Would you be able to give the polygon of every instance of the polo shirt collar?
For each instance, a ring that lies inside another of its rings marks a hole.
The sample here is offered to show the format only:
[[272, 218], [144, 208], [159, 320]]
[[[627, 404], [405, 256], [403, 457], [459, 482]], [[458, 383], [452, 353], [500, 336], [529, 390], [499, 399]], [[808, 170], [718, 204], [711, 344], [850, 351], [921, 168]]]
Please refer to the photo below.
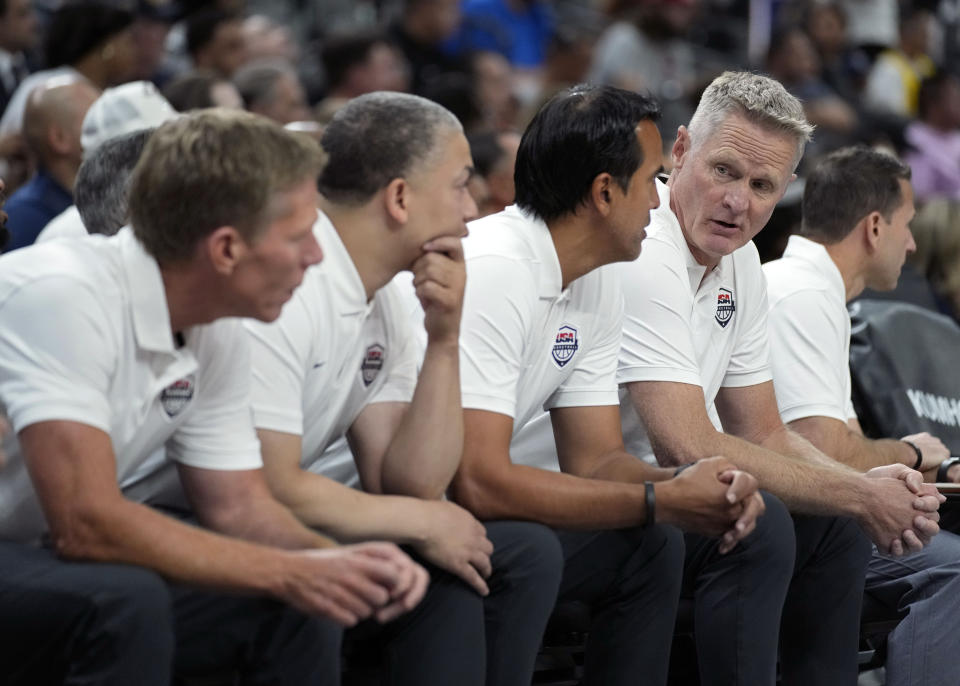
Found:
[[549, 229], [546, 223], [533, 214], [525, 211], [515, 205], [507, 209], [520, 214], [529, 230], [530, 245], [540, 265], [538, 272], [538, 296], [543, 299], [557, 299], [561, 297], [567, 292], [562, 289], [562, 275], [558, 255]]
[[367, 313], [372, 306], [372, 300], [368, 304], [364, 285], [352, 258], [343, 243], [335, 227], [326, 214], [318, 210], [318, 218], [314, 228], [315, 236], [325, 255], [320, 267], [323, 274], [332, 282], [328, 286], [338, 293], [334, 301], [338, 304], [340, 316], [350, 316]]
[[715, 280], [722, 280], [731, 259], [731, 256], [724, 256], [716, 267], [712, 269], [711, 274], [704, 278], [707, 267], [697, 262], [687, 243], [678, 219], [670, 207], [670, 187], [657, 178], [656, 183], [661, 207], [666, 209], [667, 218], [671, 230], [675, 235], [678, 247], [683, 255], [688, 274], [690, 289], [692, 294], [696, 295], [702, 286], [707, 287]]
[[804, 261], [817, 270], [826, 280], [830, 284], [831, 288], [844, 303], [846, 299], [846, 288], [840, 271], [823, 245], [799, 235], [790, 235], [783, 257]]
[[135, 335], [139, 347], [149, 351], [175, 353], [173, 332], [170, 323], [170, 315], [159, 265], [153, 257], [149, 255], [134, 235], [130, 227], [125, 227], [118, 234], [115, 240], [119, 241], [122, 264], [130, 294], [130, 304]]

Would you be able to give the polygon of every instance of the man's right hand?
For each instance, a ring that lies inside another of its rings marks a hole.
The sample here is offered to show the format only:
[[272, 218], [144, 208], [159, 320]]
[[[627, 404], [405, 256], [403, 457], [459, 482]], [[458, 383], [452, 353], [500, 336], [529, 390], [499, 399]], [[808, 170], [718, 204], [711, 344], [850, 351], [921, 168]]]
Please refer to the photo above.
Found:
[[939, 519], [938, 506], [944, 499], [932, 485], [923, 483], [921, 474], [901, 464], [894, 464], [869, 470], [866, 474], [870, 492], [859, 520], [865, 531], [881, 552], [894, 555], [918, 551], [939, 531]]
[[490, 594], [485, 580], [492, 572], [490, 557], [493, 551], [493, 545], [487, 537], [485, 527], [465, 509], [449, 501], [422, 501], [422, 505], [426, 513], [428, 529], [426, 539], [413, 545], [417, 552], [432, 563], [458, 576], [484, 596]]
[[289, 563], [278, 595], [289, 604], [305, 612], [325, 616], [347, 627], [373, 616], [382, 622], [388, 621], [417, 605], [425, 593], [429, 578], [427, 572], [392, 543], [364, 543], [327, 549], [284, 553]]
[[711, 536], [722, 536], [719, 550], [722, 554], [728, 552], [755, 528], [756, 519], [766, 509], [758, 492], [758, 482], [753, 476], [738, 469], [724, 457], [712, 457], [698, 462], [673, 479], [656, 483], [658, 520], [675, 525], [684, 530]]

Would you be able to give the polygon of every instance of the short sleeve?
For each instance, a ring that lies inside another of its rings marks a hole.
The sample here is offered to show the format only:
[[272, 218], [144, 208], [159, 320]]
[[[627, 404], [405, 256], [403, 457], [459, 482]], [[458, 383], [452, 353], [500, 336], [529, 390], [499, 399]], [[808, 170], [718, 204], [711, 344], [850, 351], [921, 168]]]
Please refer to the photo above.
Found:
[[480, 409], [516, 417], [517, 387], [522, 371], [524, 349], [530, 336], [525, 327], [533, 315], [533, 304], [529, 299], [538, 287], [531, 274], [521, 268], [516, 261], [497, 256], [479, 256], [467, 262], [467, 281], [461, 326], [461, 391], [463, 407], [467, 409]]
[[257, 469], [262, 466], [260, 447], [253, 424], [250, 405], [250, 364], [249, 343], [238, 320], [225, 319], [191, 332], [187, 342], [197, 353], [198, 366], [197, 401], [189, 415], [167, 442], [167, 456], [174, 460], [193, 467], [229, 470]]
[[692, 324], [693, 300], [685, 265], [672, 246], [661, 241], [648, 239], [644, 244], [640, 259], [619, 266], [624, 303], [623, 335], [618, 364], [617, 380], [619, 384], [641, 381], [670, 381], [702, 386], [694, 342]]
[[252, 408], [256, 428], [298, 435], [303, 435], [303, 408], [304, 384], [309, 366], [312, 347], [312, 314], [303, 296], [298, 290], [285, 306], [279, 319], [271, 323], [249, 320], [243, 321], [250, 343]]
[[770, 351], [768, 332], [768, 305], [766, 283], [756, 250], [750, 243], [750, 251], [737, 256], [739, 270], [751, 269], [751, 277], [745, 288], [739, 288], [742, 300], [747, 300], [746, 305], [741, 307], [741, 313], [744, 317], [723, 379], [721, 383], [721, 387], [745, 387], [767, 382], [771, 380]]
[[776, 395], [782, 419], [786, 423], [811, 416], [824, 416], [846, 422], [849, 417], [849, 388], [844, 381], [850, 375], [844, 347], [845, 328], [824, 292], [808, 290], [796, 293], [780, 300], [769, 315], [769, 332], [771, 343], [771, 360]]
[[106, 432], [110, 431], [112, 414], [109, 399], [109, 388], [119, 344], [109, 325], [110, 319], [100, 299], [85, 286], [65, 276], [53, 276], [30, 282], [11, 293], [0, 305], [0, 398], [5, 407], [15, 432], [35, 423], [52, 420], [67, 420], [89, 425]]

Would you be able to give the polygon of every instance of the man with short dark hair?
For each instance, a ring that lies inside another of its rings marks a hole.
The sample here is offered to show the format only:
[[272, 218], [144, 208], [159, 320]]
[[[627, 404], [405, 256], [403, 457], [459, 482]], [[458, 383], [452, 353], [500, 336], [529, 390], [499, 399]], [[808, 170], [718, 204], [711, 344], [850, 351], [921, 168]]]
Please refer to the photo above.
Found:
[[[764, 507], [753, 478], [720, 457], [704, 461], [675, 477], [673, 470], [649, 466], [624, 451], [619, 422], [615, 374], [622, 327], [622, 305], [615, 273], [602, 265], [637, 257], [650, 210], [658, 205], [653, 179], [662, 166], [657, 104], [645, 96], [610, 87], [581, 86], [559, 94], [540, 111], [523, 135], [517, 159], [517, 205], [471, 224], [465, 246], [467, 281], [461, 337], [461, 372], [465, 433], [463, 458], [450, 493], [483, 521], [519, 517], [554, 528], [565, 558], [559, 600], [584, 600], [593, 610], [582, 683], [607, 685], [666, 682], [668, 658], [682, 576], [683, 542], [671, 524], [720, 538], [719, 552], [741, 557], [734, 549], [756, 526], [765, 528], [772, 515], [755, 520]], [[530, 467], [514, 440], [529, 419], [548, 408], [556, 441], [552, 469]], [[772, 579], [760, 589], [742, 589], [753, 598], [769, 596], [781, 603], [792, 551], [763, 536], [759, 547]]]
[[0, 473], [0, 656], [7, 683], [169, 684], [172, 679], [239, 671], [253, 683], [336, 684], [339, 678], [339, 627], [372, 617], [385, 622], [416, 605], [426, 589], [426, 572], [390, 543], [342, 547], [301, 525], [268, 491], [249, 407], [248, 345], [237, 317], [276, 318], [309, 267], [322, 258], [311, 229], [316, 219], [316, 177], [323, 159], [317, 145], [247, 113], [207, 112], [165, 123], [153, 134], [131, 183], [132, 227], [115, 236], [51, 242], [0, 258], [0, 400], [17, 436], [4, 444], [9, 460]]
[[[763, 265], [769, 292], [769, 324], [773, 378], [781, 417], [787, 425], [825, 453], [861, 472], [892, 463], [914, 466], [920, 453], [920, 470], [933, 471], [949, 455], [946, 446], [925, 432], [898, 440], [869, 440], [862, 435], [852, 405], [849, 361], [850, 321], [845, 304], [867, 287], [886, 291], [895, 287], [905, 256], [916, 248], [908, 225], [914, 214], [910, 168], [888, 154], [864, 148], [845, 148], [828, 155], [807, 178], [803, 199], [803, 220], [800, 235], [792, 235], [782, 258]], [[866, 574], [866, 590], [894, 612], [906, 615], [889, 636], [885, 680], [889, 686], [916, 684], [945, 686], [956, 682], [956, 656], [960, 647], [960, 634], [957, 630], [960, 596], [960, 537], [944, 530], [923, 550], [898, 559], [874, 549]]]
[[213, 9], [208, 9], [197, 13], [187, 20], [186, 33], [186, 48], [195, 69], [211, 71], [227, 79], [231, 79], [235, 72], [248, 60], [243, 29], [243, 19], [239, 14]]
[[25, 52], [35, 47], [39, 39], [38, 24], [32, 0], [0, 0], [0, 116], [2, 114], [13, 93], [29, 72]]

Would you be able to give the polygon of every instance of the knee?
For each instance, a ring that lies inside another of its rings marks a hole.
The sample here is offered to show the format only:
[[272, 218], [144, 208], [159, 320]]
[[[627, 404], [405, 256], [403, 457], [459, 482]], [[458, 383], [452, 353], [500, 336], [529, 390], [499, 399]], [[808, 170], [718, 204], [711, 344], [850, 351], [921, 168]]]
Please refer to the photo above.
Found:
[[119, 565], [103, 565], [104, 584], [102, 588], [92, 593], [87, 600], [96, 613], [95, 626], [99, 628], [100, 640], [106, 640], [118, 646], [124, 651], [135, 650], [137, 646], [147, 648], [154, 657], [172, 659], [174, 646], [174, 624], [170, 591], [161, 577], [153, 572], [139, 567]]
[[556, 533], [546, 526], [529, 522], [511, 522], [487, 522], [488, 535], [495, 547], [493, 558], [494, 571], [511, 579], [514, 584], [523, 583], [549, 594], [552, 589], [554, 596], [559, 586], [563, 571], [564, 559], [562, 547]]
[[792, 519], [785, 505], [776, 497], [763, 491], [762, 495], [765, 505], [765, 512], [757, 521], [756, 529], [743, 540], [734, 550], [741, 558], [755, 560], [769, 570], [777, 570], [787, 575], [792, 574], [796, 553], [796, 538]]

